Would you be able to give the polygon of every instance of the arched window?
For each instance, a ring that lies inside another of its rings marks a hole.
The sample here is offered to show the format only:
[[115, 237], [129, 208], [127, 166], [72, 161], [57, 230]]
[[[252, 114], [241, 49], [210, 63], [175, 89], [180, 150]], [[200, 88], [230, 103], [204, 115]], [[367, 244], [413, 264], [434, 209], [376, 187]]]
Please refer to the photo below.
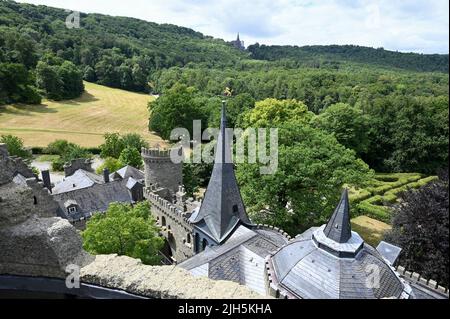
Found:
[[37, 205], [37, 199], [35, 195], [33, 198], [34, 205]]
[[165, 216], [162, 216], [161, 219], [161, 224], [162, 226], [166, 226], [166, 221]]
[[190, 244], [192, 240], [191, 238], [191, 234], [187, 234], [187, 243]]
[[208, 245], [208, 241], [205, 239], [203, 239], [202, 244], [202, 250], [206, 250], [205, 249]]
[[195, 233], [194, 237], [195, 239], [195, 251], [198, 253], [200, 250], [200, 237], [198, 233]]

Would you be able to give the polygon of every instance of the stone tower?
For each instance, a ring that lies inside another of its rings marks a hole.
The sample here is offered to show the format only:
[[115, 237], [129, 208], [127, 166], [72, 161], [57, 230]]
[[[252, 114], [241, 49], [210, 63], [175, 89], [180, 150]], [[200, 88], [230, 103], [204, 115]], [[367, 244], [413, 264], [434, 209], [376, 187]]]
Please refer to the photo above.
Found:
[[148, 187], [157, 185], [157, 187], [165, 188], [169, 191], [171, 196], [173, 197], [179, 189], [179, 186], [183, 184], [182, 169], [182, 163], [174, 163], [171, 159], [170, 154], [170, 150], [148, 149], [142, 148], [141, 154], [144, 162], [145, 172], [145, 186]]

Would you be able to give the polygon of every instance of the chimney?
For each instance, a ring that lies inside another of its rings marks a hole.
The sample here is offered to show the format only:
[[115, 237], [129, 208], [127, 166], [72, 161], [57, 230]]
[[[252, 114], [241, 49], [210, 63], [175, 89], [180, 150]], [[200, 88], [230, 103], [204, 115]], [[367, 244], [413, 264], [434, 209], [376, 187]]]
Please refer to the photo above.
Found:
[[103, 171], [103, 175], [104, 181], [105, 183], [109, 183], [110, 182], [109, 175], [110, 173], [108, 168], [105, 168]]
[[46, 188], [50, 191], [51, 194], [52, 190], [51, 181], [49, 170], [42, 170], [41, 173], [44, 186]]

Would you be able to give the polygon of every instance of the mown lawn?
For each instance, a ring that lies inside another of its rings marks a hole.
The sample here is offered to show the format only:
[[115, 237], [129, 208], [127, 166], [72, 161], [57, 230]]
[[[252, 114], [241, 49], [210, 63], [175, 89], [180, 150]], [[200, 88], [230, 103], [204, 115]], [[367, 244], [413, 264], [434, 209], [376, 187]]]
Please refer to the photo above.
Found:
[[44, 100], [41, 105], [32, 105], [20, 104], [0, 106], [0, 134], [10, 134], [18, 136], [23, 139], [26, 146], [46, 146], [51, 142], [57, 139], [64, 139], [88, 147], [95, 147], [103, 143], [103, 134], [107, 132], [132, 133], [140, 133], [152, 146], [166, 144], [155, 134], [148, 132], [148, 115], [147, 104], [153, 97], [146, 94], [136, 93], [111, 88], [91, 83], [85, 82], [85, 91], [81, 97], [76, 99], [63, 101], [52, 101]]

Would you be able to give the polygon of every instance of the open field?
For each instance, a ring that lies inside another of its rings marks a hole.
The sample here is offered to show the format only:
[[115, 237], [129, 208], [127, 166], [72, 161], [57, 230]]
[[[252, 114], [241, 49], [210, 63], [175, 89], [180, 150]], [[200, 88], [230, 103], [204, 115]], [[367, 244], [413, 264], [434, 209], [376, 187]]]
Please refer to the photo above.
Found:
[[20, 104], [0, 106], [0, 134], [10, 134], [18, 136], [23, 139], [26, 146], [46, 146], [51, 142], [57, 139], [64, 139], [81, 145], [85, 147], [95, 147], [103, 143], [103, 134], [108, 132], [131, 133], [140, 133], [153, 147], [157, 144], [164, 145], [164, 141], [147, 130], [148, 116], [147, 103], [154, 98], [146, 94], [135, 93], [85, 82], [85, 91], [81, 97], [76, 99], [63, 101], [52, 101], [44, 100], [41, 105], [30, 105]]

